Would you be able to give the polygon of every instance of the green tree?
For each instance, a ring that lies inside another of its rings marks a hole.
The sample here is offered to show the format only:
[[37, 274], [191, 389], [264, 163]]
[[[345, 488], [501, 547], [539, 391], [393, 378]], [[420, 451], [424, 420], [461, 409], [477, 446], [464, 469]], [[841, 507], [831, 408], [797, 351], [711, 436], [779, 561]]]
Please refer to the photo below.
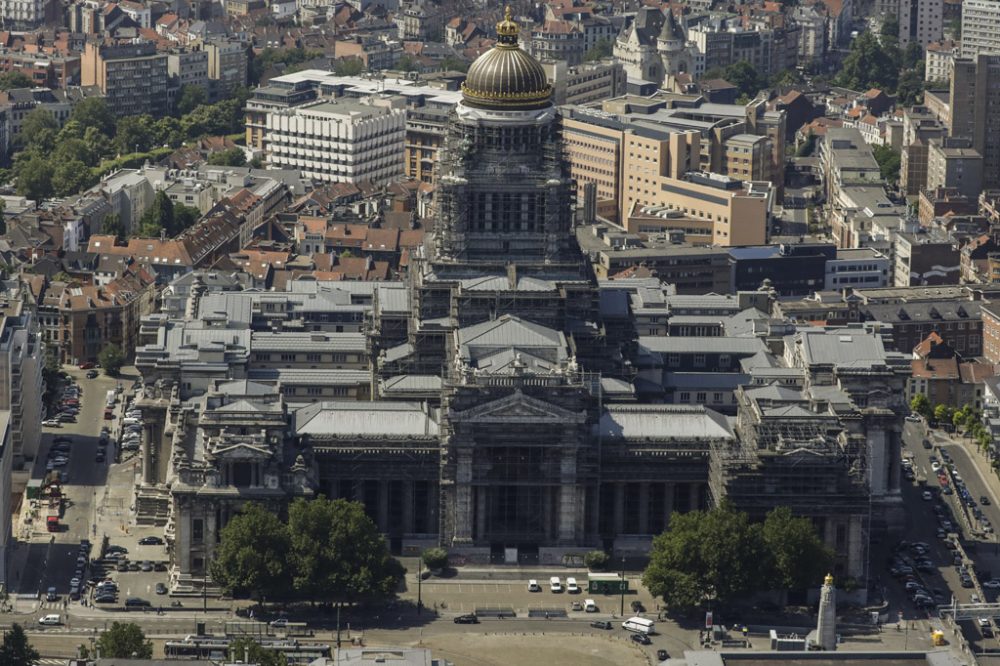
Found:
[[246, 162], [245, 152], [240, 147], [235, 147], [230, 149], [214, 152], [209, 155], [207, 162], [212, 165], [231, 166], [244, 166]]
[[54, 116], [47, 109], [37, 107], [25, 116], [21, 126], [21, 130], [17, 138], [19, 145], [28, 148], [37, 148], [46, 153], [52, 149], [59, 131], [59, 126]]
[[119, 214], [115, 213], [111, 213], [102, 220], [101, 227], [101, 234], [107, 234], [114, 235], [119, 242], [125, 239], [125, 228]]
[[901, 163], [901, 154], [887, 145], [880, 146], [875, 146], [872, 152], [874, 157], [880, 168], [880, 172], [883, 179], [889, 182], [897, 182], [899, 178]]
[[840, 71], [834, 79], [835, 84], [855, 90], [864, 90], [875, 88], [891, 90], [895, 89], [899, 73], [895, 56], [891, 47], [886, 47], [870, 32], [865, 32], [854, 39]]
[[27, 88], [35, 88], [33, 80], [22, 72], [14, 70], [0, 74], [0, 90], [7, 91], [12, 89]]
[[70, 116], [70, 120], [76, 120], [84, 129], [94, 127], [107, 138], [115, 136], [116, 120], [113, 113], [103, 98], [91, 97], [77, 103]]
[[360, 59], [352, 58], [340, 59], [334, 61], [333, 66], [334, 72], [339, 76], [356, 76], [365, 71], [365, 65]]
[[752, 98], [763, 88], [767, 86], [766, 81], [761, 78], [755, 68], [748, 61], [742, 60], [725, 67], [725, 80], [737, 87], [742, 95]]
[[30, 643], [22, 626], [15, 622], [4, 636], [3, 641], [0, 645], [0, 664], [7, 666], [34, 666], [40, 659], [40, 655]]
[[956, 17], [951, 19], [948, 25], [950, 30], [952, 34], [952, 39], [957, 40], [961, 39], [962, 30], [961, 17]]
[[643, 575], [643, 582], [655, 596], [661, 597], [671, 610], [690, 610], [703, 600], [712, 599], [719, 603], [727, 603], [740, 596], [769, 587], [769, 575], [772, 570], [771, 558], [763, 538], [761, 526], [752, 524], [746, 514], [734, 510], [730, 504], [724, 503], [707, 512], [697, 511], [671, 515], [670, 529], [654, 539], [650, 555], [650, 563]]
[[424, 566], [431, 570], [438, 570], [445, 569], [448, 564], [448, 554], [445, 549], [438, 547], [432, 547], [424, 550], [421, 556]]
[[613, 52], [613, 44], [608, 38], [603, 38], [594, 44], [594, 46], [585, 53], [584, 60], [590, 62], [599, 60], [610, 57]]
[[174, 224], [174, 204], [164, 191], [160, 190], [156, 193], [152, 205], [141, 216], [138, 224], [139, 236], [144, 237], [158, 237], [162, 231], [170, 232]]
[[194, 225], [194, 223], [201, 217], [200, 209], [179, 203], [174, 205], [173, 213], [173, 222], [169, 232], [171, 236], [176, 236], [186, 229]]
[[883, 21], [879, 31], [880, 38], [891, 38], [893, 41], [898, 42], [899, 32], [899, 22], [896, 16], [890, 13]]
[[594, 571], [601, 571], [607, 568], [610, 561], [609, 555], [604, 550], [593, 550], [587, 552], [584, 556], [584, 563], [587, 568]]
[[819, 585], [824, 575], [830, 572], [833, 562], [833, 554], [820, 539], [812, 522], [807, 518], [794, 516], [788, 507], [780, 506], [768, 513], [763, 525], [763, 538], [773, 561], [778, 584], [787, 589], [801, 590]]
[[125, 360], [124, 355], [121, 348], [114, 344], [110, 344], [101, 350], [98, 356], [98, 360], [106, 375], [111, 377], [115, 377], [119, 376], [120, 370]]
[[78, 160], [57, 161], [52, 172], [51, 183], [54, 194], [61, 197], [69, 196], [78, 193], [94, 184], [96, 180], [90, 167]]
[[52, 196], [53, 189], [51, 168], [47, 160], [34, 153], [25, 155], [24, 159], [19, 159], [15, 161], [16, 184], [16, 190], [19, 194], [37, 202], [39, 202]]
[[951, 422], [956, 429], [963, 429], [967, 427], [968, 423], [969, 415], [965, 408], [953, 411]]
[[141, 628], [135, 623], [126, 623], [114, 622], [110, 628], [101, 634], [96, 643], [96, 650], [103, 658], [124, 659], [130, 658], [145, 659], [152, 659], [152, 643], [146, 639], [145, 635]]
[[259, 644], [248, 637], [240, 637], [231, 642], [228, 649], [229, 658], [235, 663], [254, 664], [258, 666], [287, 666], [287, 660], [284, 654], [264, 648]]
[[207, 96], [203, 87], [189, 84], [185, 84], [181, 88], [176, 104], [176, 112], [180, 115], [184, 115], [192, 111], [199, 106], [207, 103]]
[[88, 166], [96, 166], [99, 157], [95, 152], [92, 147], [81, 138], [62, 138], [61, 131], [56, 146], [52, 154], [52, 159], [55, 163], [75, 161], [81, 162]]
[[802, 83], [802, 77], [796, 69], [789, 68], [784, 70], [773, 77], [770, 86], [773, 87], [783, 87], [794, 86]]
[[938, 404], [934, 409], [933, 416], [934, 414], [934, 420], [938, 423], [950, 423], [953, 409], [948, 406], [943, 404]]
[[229, 593], [239, 594], [250, 593], [262, 601], [272, 597], [287, 597], [290, 589], [289, 581], [290, 575], [289, 560], [293, 557], [288, 527], [273, 513], [259, 503], [251, 503], [246, 505], [240, 513], [232, 518], [220, 533], [221, 539], [211, 566], [212, 579]]
[[[922, 75], [923, 67], [920, 67], [918, 72], [917, 69], [906, 69], [900, 74], [896, 88], [897, 104], [908, 107], [922, 103], [926, 83]], [[912, 41], [911, 45], [917, 43]]]
[[137, 116], [126, 116], [119, 120], [113, 142], [119, 154], [125, 154], [145, 152], [157, 144], [156, 137], [156, 122], [151, 116], [144, 114]]
[[72, 120], [68, 120], [63, 126], [58, 135], [57, 140], [59, 144], [71, 139], [82, 140], [84, 139], [85, 129], [78, 121]]
[[933, 409], [929, 400], [925, 394], [918, 394], [913, 397], [910, 404], [910, 408], [912, 412], [921, 416], [929, 420], [933, 415]]
[[332, 500], [320, 497], [309, 501], [300, 499], [294, 502], [289, 509], [289, 531], [291, 535], [291, 558], [293, 562], [293, 583], [296, 590], [306, 598], [314, 601], [319, 599], [330, 600], [338, 604], [368, 599], [385, 599], [393, 596], [403, 575], [402, 566], [389, 554], [385, 541], [374, 522], [366, 515], [361, 504], [340, 499]]
[[106, 156], [112, 154], [112, 143], [110, 138], [102, 133], [97, 127], [86, 127], [84, 130], [84, 135], [83, 139], [92, 149], [98, 157]]
[[807, 157], [813, 154], [816, 144], [816, 138], [815, 134], [810, 133], [807, 138], [796, 150], [796, 155], [800, 157]]

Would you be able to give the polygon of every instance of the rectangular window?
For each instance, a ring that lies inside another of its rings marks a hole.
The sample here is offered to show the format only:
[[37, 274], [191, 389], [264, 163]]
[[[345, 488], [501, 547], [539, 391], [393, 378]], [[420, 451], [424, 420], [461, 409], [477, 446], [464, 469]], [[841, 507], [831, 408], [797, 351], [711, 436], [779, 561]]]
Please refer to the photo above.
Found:
[[296, 360], [296, 355], [293, 353], [285, 353], [281, 354], [281, 360], [284, 361], [291, 362]]
[[682, 392], [680, 393], [679, 402], [682, 403], [688, 403], [690, 400], [690, 393], [688, 392]]
[[193, 519], [192, 524], [192, 543], [199, 543], [203, 542], [204, 536], [204, 530], [203, 519]]
[[694, 367], [704, 367], [706, 362], [706, 358], [705, 354], [694, 354]]
[[307, 394], [310, 396], [318, 396], [322, 395], [322, 387], [309, 387], [307, 390]]
[[316, 363], [321, 362], [321, 354], [309, 353], [306, 358], [308, 362], [312, 362]]

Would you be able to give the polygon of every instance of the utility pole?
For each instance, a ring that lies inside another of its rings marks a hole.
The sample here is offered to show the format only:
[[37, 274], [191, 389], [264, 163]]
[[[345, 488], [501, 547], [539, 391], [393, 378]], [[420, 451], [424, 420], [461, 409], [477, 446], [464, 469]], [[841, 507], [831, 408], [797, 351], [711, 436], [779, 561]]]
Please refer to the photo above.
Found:
[[620, 588], [620, 616], [624, 619], [624, 610], [625, 590], [626, 586], [625, 581], [625, 558], [623, 554], [622, 559], [621, 575]]
[[341, 624], [340, 620], [341, 602], [337, 602], [337, 613], [336, 620], [337, 630], [336, 647], [339, 649], [341, 646]]

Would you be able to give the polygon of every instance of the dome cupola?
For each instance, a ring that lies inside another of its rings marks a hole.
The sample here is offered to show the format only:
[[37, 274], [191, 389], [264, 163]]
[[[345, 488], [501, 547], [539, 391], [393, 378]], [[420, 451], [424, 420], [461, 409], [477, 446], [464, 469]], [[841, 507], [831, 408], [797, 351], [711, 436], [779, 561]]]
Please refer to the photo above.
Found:
[[479, 108], [498, 110], [531, 110], [545, 107], [551, 103], [551, 86], [540, 63], [520, 48], [518, 40], [519, 26], [513, 19], [509, 5], [505, 10], [505, 19], [497, 24], [497, 45], [479, 57], [469, 68], [466, 79], [462, 86], [463, 102], [467, 105]]

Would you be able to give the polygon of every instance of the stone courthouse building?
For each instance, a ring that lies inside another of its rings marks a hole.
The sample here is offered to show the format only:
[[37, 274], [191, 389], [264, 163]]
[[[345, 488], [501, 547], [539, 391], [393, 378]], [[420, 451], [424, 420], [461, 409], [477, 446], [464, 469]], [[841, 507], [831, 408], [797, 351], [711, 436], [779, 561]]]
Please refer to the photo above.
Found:
[[[636, 396], [656, 394], [636, 370], [644, 362], [663, 368], [656, 381], [673, 382], [673, 353], [637, 355], [639, 335], [609, 324], [607, 291], [639, 289], [634, 284], [599, 285], [575, 240], [572, 182], [562, 155], [560, 120], [542, 67], [518, 46], [518, 26], [508, 18], [498, 25], [498, 44], [472, 64], [447, 133], [438, 174], [433, 231], [412, 258], [406, 283], [292, 283], [285, 292], [214, 292], [196, 282], [186, 289], [185, 317], [159, 315], [144, 320], [136, 362], [144, 381], [144, 472], [137, 505], [140, 521], [163, 524], [171, 548], [175, 591], [198, 591], [222, 525], [248, 501], [261, 501], [280, 513], [294, 497], [322, 495], [360, 500], [398, 553], [439, 544], [471, 561], [556, 563], [596, 547], [642, 554], [674, 513], [706, 508], [729, 494], [756, 516], [783, 503], [814, 520], [837, 555], [837, 575], [863, 578], [871, 532], [893, 528], [900, 507], [898, 469], [906, 359], [885, 351], [878, 328], [800, 329], [752, 309], [728, 337], [758, 337], [760, 350], [725, 367], [743, 386], [731, 394], [735, 418], [698, 404], [643, 404]], [[300, 336], [280, 347], [271, 336]]]

